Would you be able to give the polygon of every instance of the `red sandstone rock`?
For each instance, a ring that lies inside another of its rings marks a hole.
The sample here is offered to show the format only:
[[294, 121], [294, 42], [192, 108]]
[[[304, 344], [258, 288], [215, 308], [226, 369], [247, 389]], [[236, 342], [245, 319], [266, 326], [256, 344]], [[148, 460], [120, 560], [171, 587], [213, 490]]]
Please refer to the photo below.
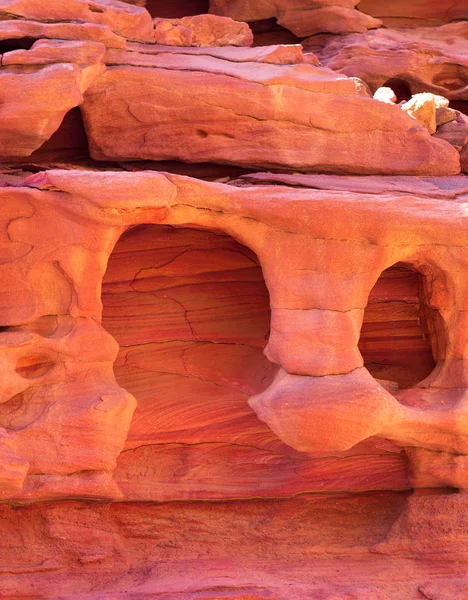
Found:
[[[464, 23], [437, 28], [380, 32], [337, 39], [339, 60], [361, 70], [368, 83], [316, 68], [318, 57], [293, 44], [251, 48], [174, 48], [155, 45], [149, 12], [112, 0], [43, 3], [5, 0], [0, 6], [20, 18], [2, 21], [0, 154], [11, 162], [0, 166], [0, 537], [0, 597], [9, 600], [52, 598], [63, 600], [320, 600], [464, 600], [468, 588], [466, 538], [468, 339], [468, 177], [439, 177], [459, 169], [467, 171]], [[464, 4], [359, 3], [348, 0], [233, 2], [221, 8], [274, 19], [251, 27], [297, 42], [292, 33], [275, 31], [274, 16], [297, 33], [361, 31], [377, 24], [364, 13], [382, 16], [386, 24], [435, 24], [467, 16]], [[432, 107], [428, 136], [401, 108], [371, 99], [382, 76], [401, 102], [415, 92], [443, 93], [442, 108]], [[87, 142], [78, 107], [89, 89], [93, 102], [87, 118], [116, 159], [131, 158], [134, 162], [97, 163], [87, 157]], [[206, 12], [208, 5], [196, 0], [147, 1], [152, 16], [171, 18]], [[249, 173], [234, 163], [356, 174]], [[217, 160], [229, 166], [140, 160], [157, 152], [192, 161]], [[306, 45], [327, 57], [330, 35], [315, 35]], [[362, 175], [366, 173], [430, 173], [431, 177]], [[448, 98], [462, 100], [447, 109]]]
[[437, 138], [446, 140], [460, 152], [468, 141], [468, 116], [457, 111], [456, 115], [456, 119], [440, 126], [437, 131], [436, 136]]
[[[323, 48], [318, 54], [323, 65], [349, 76], [361, 77], [374, 91], [395, 79], [405, 81], [411, 89], [411, 93], [430, 92], [452, 99], [459, 98], [468, 99], [468, 65], [466, 55], [463, 50], [468, 30], [468, 23], [461, 21], [436, 28], [398, 29], [380, 29], [364, 33], [338, 37], [330, 36], [323, 40]], [[317, 41], [311, 38], [310, 42], [316, 48]]]
[[[455, 589], [455, 578], [461, 586], [463, 566], [452, 561], [422, 562], [379, 554], [368, 551], [383, 539], [404, 507], [405, 495], [400, 493], [379, 492], [372, 494], [311, 494], [285, 500], [228, 502], [108, 503], [73, 502], [41, 503], [22, 507], [0, 506], [0, 527], [2, 535], [2, 594], [26, 598], [36, 595], [38, 580], [47, 587], [47, 594], [78, 600], [129, 597], [129, 589], [134, 597], [156, 596], [172, 600], [199, 600], [205, 596], [212, 600], [220, 595], [252, 594], [270, 600], [275, 597], [291, 600], [332, 600], [404, 599], [416, 595], [418, 587], [444, 585]], [[350, 582], [350, 568], [354, 576]]]
[[[96, 159], [131, 159], [176, 160], [296, 169], [305, 171], [324, 170], [341, 173], [455, 174], [460, 171], [458, 155], [449, 145], [433, 139], [398, 107], [384, 104], [363, 96], [353, 80], [308, 64], [291, 66], [239, 63], [207, 56], [188, 56], [170, 53], [120, 55], [114, 51], [111, 66], [88, 90], [82, 108], [92, 156]], [[181, 81], [191, 91], [190, 95], [178, 92]], [[388, 149], [384, 156], [377, 151], [383, 144]], [[116, 125], [120, 131], [116, 138]], [[229, 94], [224, 93], [229, 84]]]
[[6, 52], [2, 56], [2, 66], [19, 65], [41, 65], [59, 63], [73, 63], [79, 65], [96, 65], [100, 63], [105, 51], [103, 44], [86, 41], [39, 40], [32, 45], [28, 51], [22, 49]]
[[383, 24], [387, 27], [412, 27], [440, 25], [452, 21], [465, 18], [468, 13], [468, 4], [467, 0], [462, 0], [454, 2], [453, 0], [441, 0], [437, 2], [430, 0], [423, 0], [416, 2], [409, 2], [406, 0], [360, 0], [358, 7], [362, 11], [367, 14], [382, 20]]
[[34, 39], [49, 38], [60, 40], [79, 40], [96, 42], [100, 42], [111, 48], [125, 48], [125, 38], [115, 34], [108, 26], [95, 23], [80, 23], [76, 22], [58, 23], [42, 23], [34, 21], [24, 20], [8, 20], [4, 21], [0, 20], [0, 40], [20, 40], [23, 38], [30, 38]]
[[2, 488], [0, 492], [0, 499], [8, 499], [17, 494], [23, 487], [24, 481], [30, 466], [27, 460], [19, 455], [14, 447], [15, 445], [7, 431], [2, 427], [0, 430], [0, 455], [1, 459], [0, 474], [0, 479], [2, 482]]
[[461, 161], [461, 168], [463, 173], [467, 173], [468, 171], [468, 141], [463, 147], [461, 151], [460, 157]]
[[126, 53], [109, 51], [105, 56], [104, 61], [108, 64], [146, 64], [151, 65], [153, 61], [149, 56], [146, 60], [141, 54], [156, 55], [163, 54], [174, 54], [186, 56], [210, 56], [238, 63], [249, 62], [262, 62], [281, 65], [306, 63], [318, 64], [318, 57], [312, 53], [304, 53], [301, 44], [281, 45], [272, 45], [263, 47], [247, 48], [224, 47], [204, 48], [186, 48], [132, 43], [128, 43], [126, 49], [132, 51]]
[[250, 399], [250, 403], [260, 418], [265, 421], [281, 439], [299, 451], [311, 451], [328, 452], [348, 450], [359, 442], [380, 433], [387, 424], [393, 422], [396, 402], [370, 375], [365, 369], [358, 368], [342, 375], [323, 375], [317, 378], [301, 377], [282, 371], [267, 391]]
[[[83, 93], [97, 75], [105, 68], [101, 62], [105, 49], [105, 45], [94, 42], [55, 42], [39, 41], [28, 51], [21, 50], [5, 53], [4, 58], [5, 62], [0, 71], [3, 126], [0, 130], [1, 153], [2, 157], [28, 156], [45, 142], [59, 126], [66, 113], [83, 102]], [[60, 62], [55, 63], [58, 57]]]
[[[467, 530], [466, 514], [467, 492], [456, 494], [435, 494], [422, 491], [414, 494], [408, 501], [408, 505], [390, 531], [385, 541], [374, 548], [375, 551], [387, 554], [394, 553], [404, 556], [409, 556], [417, 549], [420, 559], [429, 558], [433, 561], [459, 561], [466, 562], [467, 550], [463, 541]], [[456, 515], [456, 519], [446, 519], [447, 514]]]
[[338, 34], [344, 34], [354, 32], [363, 32], [369, 29], [377, 28], [381, 25], [381, 21], [368, 16], [348, 6], [336, 5], [331, 5], [327, 2], [322, 6], [318, 7], [314, 10], [307, 9], [302, 12], [285, 10], [278, 18], [278, 23], [291, 31], [299, 37], [304, 37], [320, 33], [327, 32]]
[[179, 19], [154, 19], [156, 44], [180, 46], [210, 47], [217, 46], [251, 46], [253, 42], [253, 35], [247, 23], [239, 23], [229, 18], [207, 14]]
[[221, 0], [210, 0], [210, 11], [215, 14], [229, 17], [241, 21], [254, 21], [276, 17], [279, 24], [290, 30], [299, 37], [304, 37], [324, 32], [339, 34], [354, 32], [361, 32], [380, 26], [382, 22], [354, 9], [359, 0], [319, 0], [312, 2], [305, 0], [295, 0], [291, 2], [287, 0], [263, 0], [259, 2], [251, 2], [244, 0], [232, 0], [228, 3]]
[[242, 176], [242, 180], [252, 183], [266, 184], [271, 183], [281, 183], [296, 187], [301, 186], [307, 188], [371, 194], [380, 194], [391, 192], [417, 195], [435, 199], [439, 198], [454, 199], [461, 194], [468, 192], [468, 180], [464, 177], [440, 178], [418, 178], [404, 176], [384, 177], [370, 176], [364, 177], [304, 174], [298, 175], [263, 173], [257, 173]]
[[411, 467], [409, 474], [412, 486], [417, 489], [426, 488], [449, 487], [461, 489], [468, 489], [467, 467], [468, 467], [466, 455], [449, 454], [442, 452], [435, 452], [420, 448], [411, 448], [406, 450], [410, 461]]
[[45, 3], [40, 0], [2, 0], [0, 4], [0, 14], [5, 18], [11, 16], [48, 22], [72, 21], [96, 23], [109, 26], [114, 32], [129, 39], [148, 42], [154, 41], [154, 33], [150, 15], [144, 8], [133, 6], [118, 0], [69, 0], [65, 3], [60, 0], [51, 0]]
[[437, 127], [456, 120], [458, 115], [456, 110], [446, 107], [441, 107], [436, 109], [436, 121]]

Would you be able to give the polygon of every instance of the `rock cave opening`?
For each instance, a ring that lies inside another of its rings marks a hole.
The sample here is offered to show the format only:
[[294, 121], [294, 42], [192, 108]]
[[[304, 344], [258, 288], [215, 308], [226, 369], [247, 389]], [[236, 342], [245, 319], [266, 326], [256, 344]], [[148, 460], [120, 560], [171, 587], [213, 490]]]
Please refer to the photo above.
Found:
[[458, 99], [454, 100], [450, 100], [450, 108], [452, 108], [461, 112], [468, 116], [468, 100], [463, 100]]
[[391, 88], [394, 92], [397, 99], [397, 103], [410, 100], [412, 96], [411, 88], [407, 82], [401, 79], [396, 78], [392, 78], [385, 82], [382, 87]]
[[127, 442], [130, 446], [164, 440], [180, 443], [221, 440], [235, 429], [241, 431], [256, 417], [246, 402], [249, 397], [267, 387], [274, 377], [277, 367], [269, 362], [262, 353], [268, 339], [270, 319], [269, 296], [258, 259], [253, 252], [227, 235], [210, 231], [155, 225], [144, 225], [129, 229], [122, 235], [110, 257], [102, 288], [103, 326], [119, 342], [120, 350], [114, 368], [117, 382], [136, 397], [138, 404]]
[[147, 0], [145, 4], [146, 10], [150, 13], [152, 17], [163, 18], [181, 18], [194, 15], [209, 13], [209, 0], [177, 0], [169, 2], [165, 0]]
[[256, 21], [251, 21], [249, 24], [254, 35], [254, 41], [253, 46], [267, 46], [273, 44], [281, 44], [292, 45], [301, 43], [301, 38], [298, 37], [293, 33], [278, 23], [276, 18], [269, 18]]
[[[28, 162], [45, 161], [51, 160], [54, 161], [79, 161], [85, 159], [89, 159], [89, 154], [88, 141], [80, 109], [79, 107], [75, 107], [67, 112], [57, 130], [35, 151], [30, 156], [23, 160]], [[19, 162], [17, 158], [14, 162]]]
[[424, 380], [434, 369], [438, 358], [443, 350], [443, 333], [442, 318], [439, 311], [429, 306], [427, 299], [430, 293], [428, 289], [429, 277], [422, 270], [418, 270], [410, 264], [399, 262], [383, 271], [370, 293], [367, 306], [365, 310], [359, 345], [359, 349], [363, 357], [365, 366], [376, 379], [388, 382], [393, 391], [409, 388]]
[[18, 38], [4, 39], [0, 40], [0, 54], [20, 49], [29, 50], [36, 41], [38, 41], [38, 38], [26, 37]]

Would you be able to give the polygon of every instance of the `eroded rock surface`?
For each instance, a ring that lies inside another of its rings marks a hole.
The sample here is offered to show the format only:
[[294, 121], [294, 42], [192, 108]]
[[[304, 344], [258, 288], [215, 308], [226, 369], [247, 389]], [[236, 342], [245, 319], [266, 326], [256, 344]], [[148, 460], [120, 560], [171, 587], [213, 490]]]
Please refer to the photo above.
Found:
[[71, 21], [95, 23], [108, 26], [116, 33], [126, 38], [146, 42], [154, 42], [154, 32], [150, 15], [144, 8], [130, 5], [119, 0], [68, 0], [64, 3], [60, 0], [51, 0], [45, 3], [40, 0], [2, 0], [0, 7], [0, 15], [5, 19], [11, 18], [28, 19], [47, 22], [67, 22]]
[[[412, 93], [431, 92], [451, 99], [468, 98], [468, 65], [467, 42], [468, 22], [462, 21], [435, 28], [423, 27], [414, 29], [404, 28], [384, 28], [360, 34], [353, 34], [345, 36], [326, 36], [320, 41], [313, 37], [305, 41], [305, 46], [312, 45], [315, 51], [319, 50], [320, 61], [326, 66], [345, 75], [362, 78], [374, 91], [392, 81], [402, 81], [408, 85]], [[318, 48], [319, 43], [323, 48]]]
[[[134, 160], [208, 162], [246, 167], [339, 173], [378, 174], [450, 175], [460, 172], [460, 158], [443, 135], [432, 137], [433, 125], [419, 127], [399, 106], [373, 100], [371, 91], [358, 78], [348, 78], [320, 66], [315, 54], [301, 51], [300, 46], [280, 46], [250, 49], [246, 48], [192, 49], [127, 42], [124, 50], [122, 45], [124, 30], [116, 28], [119, 35], [105, 29], [109, 20], [116, 15], [113, 3], [108, 18], [96, 22], [70, 23], [35, 23], [31, 21], [5, 21], [11, 49], [3, 54], [0, 76], [5, 80], [5, 115], [11, 122], [4, 131], [3, 159], [31, 156], [58, 129], [67, 111], [80, 104], [92, 158], [103, 161]], [[14, 41], [25, 35], [36, 37], [43, 34], [43, 27], [69, 27], [64, 37], [76, 35], [77, 41], [38, 40], [29, 48], [15, 49]], [[221, 42], [214, 29], [196, 36], [196, 25], [191, 40], [177, 39], [176, 43], [198, 44], [250, 43], [248, 35], [238, 42], [230, 38]], [[349, 65], [341, 66], [331, 57], [333, 43], [320, 51], [321, 59], [336, 70], [357, 75]], [[440, 80], [436, 87], [448, 97], [463, 98], [463, 90], [457, 89], [452, 76], [449, 95]], [[73, 93], [69, 81], [61, 84], [61, 77], [72, 77], [72, 72], [81, 77]], [[203, 14], [200, 21], [190, 16], [190, 23], [204, 23], [206, 18], [225, 19]], [[372, 89], [381, 85], [359, 72]], [[60, 102], [49, 102], [52, 94], [60, 96]], [[41, 105], [41, 120], [33, 116]], [[34, 90], [28, 94], [20, 92], [25, 86]], [[249, 32], [247, 25], [240, 23], [240, 31]], [[23, 9], [19, 3], [15, 9], [19, 15]], [[10, 23], [19, 28], [9, 32]], [[31, 12], [39, 19], [42, 12]], [[58, 11], [56, 20], [65, 17]], [[451, 127], [449, 120], [440, 126]], [[378, 150], [385, 145], [385, 155]], [[67, 86], [63, 95], [61, 85]], [[14, 100], [20, 94], [21, 102]]]
[[179, 19], [154, 19], [156, 44], [192, 47], [252, 46], [253, 41], [253, 35], [247, 23], [239, 23], [230, 18], [207, 14]]
[[73, 0], [69, 1], [0, 0], [0, 488], [0, 599], [5, 600], [334, 600], [464, 600], [467, 591], [466, 502], [468, 463], [468, 226], [468, 162], [466, 2], [413, 3], [334, 0], [211, 1], [205, 0]]
[[365, 13], [382, 20], [383, 24], [387, 27], [397, 26], [406, 27], [433, 26], [441, 25], [449, 22], [466, 19], [468, 12], [468, 2], [465, 0], [441, 0], [436, 3], [429, 0], [423, 0], [416, 2], [408, 2], [405, 0], [360, 0], [359, 5], [359, 9]]
[[381, 21], [354, 9], [360, 0], [318, 0], [311, 2], [307, 0], [263, 0], [259, 2], [244, 0], [232, 0], [228, 3], [221, 0], [210, 0], [210, 9], [214, 14], [226, 16], [242, 21], [255, 21], [275, 17], [279, 23], [299, 37], [305, 37], [319, 33], [327, 32], [338, 34], [361, 32], [381, 26]]
[[3, 158], [29, 156], [51, 137], [59, 127], [66, 113], [83, 102], [83, 94], [97, 75], [105, 68], [101, 61], [106, 48], [102, 43], [87, 41], [74, 41], [66, 42], [42, 40], [35, 43], [30, 50], [14, 50], [3, 55], [0, 71], [0, 89], [2, 124], [0, 131], [1, 154]]
[[[92, 156], [97, 160], [124, 159], [182, 160], [188, 162], [215, 162], [248, 166], [334, 172], [437, 175], [459, 173], [459, 157], [449, 145], [432, 138], [398, 107], [381, 103], [364, 95], [353, 79], [341, 77], [329, 70], [308, 64], [288, 65], [254, 64], [233, 62], [220, 56], [199, 56], [169, 53], [159, 50], [128, 54], [115, 51], [105, 60], [113, 62], [88, 90], [82, 108]], [[191, 89], [190, 95], [180, 94], [179, 85]], [[385, 157], [377, 152], [383, 143], [388, 147]], [[223, 91], [229, 82], [229, 96]]]
[[[65, 411], [58, 441], [76, 435], [73, 420], [89, 419], [88, 459], [76, 453], [79, 436], [57, 462], [32, 468], [24, 489], [48, 497], [55, 494], [53, 485], [37, 487], [33, 469], [68, 476], [78, 470], [111, 472], [125, 437], [127, 450], [119, 461], [119, 481], [129, 498], [162, 499], [173, 496], [171, 473], [181, 459], [193, 462], [182, 487], [173, 480], [182, 497], [217, 493], [207, 491], [212, 469], [201, 475], [205, 451], [239, 452], [258, 453], [256, 463], [277, 454], [296, 464], [294, 472], [280, 471], [274, 494], [312, 482], [309, 475], [297, 475], [302, 456], [287, 449], [257, 420], [247, 401], [283, 442], [299, 451], [331, 453], [324, 464], [333, 469], [332, 453], [352, 451], [347, 465], [370, 453], [393, 473], [395, 488], [404, 487], [404, 469], [395, 447], [363, 446], [358, 454], [353, 447], [376, 436], [393, 440], [399, 447], [418, 446], [437, 451], [466, 453], [464, 415], [466, 337], [465, 312], [466, 215], [463, 206], [468, 184], [465, 178], [417, 180], [413, 178], [346, 178], [319, 176], [276, 176], [276, 180], [298, 188], [262, 184], [262, 175], [246, 177], [235, 185], [208, 183], [169, 174], [68, 171], [52, 171], [25, 180], [32, 188], [2, 188], [5, 198], [34, 207], [32, 215], [6, 226], [15, 243], [5, 240], [5, 249], [12, 257], [5, 266], [3, 305], [5, 356], [8, 361], [24, 361], [4, 382], [4, 418], [19, 457], [35, 465], [44, 452], [31, 454], [29, 441], [56, 422], [55, 410]], [[101, 340], [85, 360], [87, 370], [98, 369], [81, 413], [70, 412], [67, 399], [74, 389], [75, 355], [87, 337]], [[109, 378], [116, 347], [102, 328], [92, 325], [101, 315], [100, 287], [109, 255], [121, 232], [130, 226], [111, 258], [103, 286], [104, 324], [122, 348], [115, 368], [120, 385], [141, 400], [130, 431], [128, 419], [135, 406]], [[141, 455], [157, 469], [162, 447], [168, 469], [165, 487], [133, 487], [132, 463]], [[85, 218], [79, 229], [57, 224], [57, 233], [36, 241], [32, 251], [24, 240], [65, 202], [64, 224]], [[54, 387], [55, 407], [37, 418], [29, 405], [39, 392], [29, 379]], [[227, 238], [184, 230], [133, 228], [149, 223], [202, 227], [224, 232], [248, 245], [250, 251]], [[232, 486], [232, 495], [261, 495], [263, 466], [249, 481]], [[394, 370], [379, 368], [378, 331], [387, 344], [395, 344]], [[400, 322], [416, 360], [382, 327], [390, 318]], [[90, 440], [118, 427], [105, 462]], [[36, 331], [45, 315], [68, 315], [65, 330]], [[103, 395], [103, 422], [94, 422], [89, 407], [97, 393]], [[344, 217], [331, 229], [329, 223], [336, 209], [357, 222], [351, 233]], [[381, 280], [383, 295], [374, 284], [392, 264], [397, 279]], [[63, 272], [61, 288], [51, 298], [48, 281]], [[187, 417], [181, 429], [179, 390], [184, 389]], [[73, 261], [72, 247], [83, 248], [79, 269]], [[388, 381], [383, 387], [364, 367], [359, 344], [376, 379]], [[221, 480], [229, 466], [222, 462], [215, 467]], [[212, 412], [203, 397], [216, 392]], [[73, 484], [87, 489], [88, 481], [73, 477]], [[15, 302], [19, 292], [29, 299], [16, 308]], [[314, 215], [314, 220], [300, 219], [299, 209]], [[24, 266], [12, 272], [10, 262], [16, 258]], [[44, 265], [34, 263], [36, 253], [47, 258]], [[319, 468], [320, 462], [304, 462], [304, 468]], [[333, 189], [342, 180], [347, 192]], [[55, 385], [68, 373], [64, 387]], [[359, 341], [363, 320], [365, 325], [363, 342]], [[366, 221], [350, 216], [365, 213]], [[323, 418], [322, 427], [309, 427]], [[407, 228], [400, 229], [403, 214]]]

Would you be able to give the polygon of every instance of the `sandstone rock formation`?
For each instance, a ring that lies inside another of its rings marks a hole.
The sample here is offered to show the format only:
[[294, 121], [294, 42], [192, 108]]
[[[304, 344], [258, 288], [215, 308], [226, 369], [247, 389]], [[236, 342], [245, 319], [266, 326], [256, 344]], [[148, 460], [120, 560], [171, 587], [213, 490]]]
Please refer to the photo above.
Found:
[[[99, 160], [133, 160], [139, 158], [158, 160], [180, 160], [188, 162], [214, 162], [272, 168], [374, 174], [451, 175], [460, 172], [459, 159], [451, 147], [431, 137], [398, 107], [379, 103], [363, 95], [353, 79], [343, 78], [330, 71], [309, 64], [289, 65], [255, 64], [234, 62], [221, 56], [165, 53], [160, 47], [143, 52], [121, 53], [112, 50], [106, 57], [108, 68], [88, 90], [82, 109], [92, 157]], [[378, 148], [390, 140], [385, 158], [378, 153]], [[178, 85], [190, 88], [191, 95], [180, 95]], [[227, 96], [223, 88], [228, 79], [230, 92]], [[278, 103], [278, 89], [281, 89], [282, 102]]]
[[[428, 93], [414, 94], [411, 99], [406, 102], [402, 105], [402, 110], [410, 114], [419, 123], [426, 128], [431, 135], [436, 134], [437, 126], [445, 124], [446, 119], [450, 122], [456, 119], [456, 111], [452, 111], [441, 118], [440, 110], [449, 109], [449, 100], [443, 97]], [[439, 120], [436, 112], [439, 111]]]
[[444, 24], [453, 21], [466, 19], [468, 12], [468, 4], [466, 0], [439, 0], [437, 3], [426, 0], [422, 0], [417, 2], [408, 2], [405, 0], [360, 0], [358, 9], [367, 14], [380, 19], [386, 27], [398, 26], [406, 27], [434, 26]]
[[95, 23], [108, 26], [116, 33], [128, 39], [145, 42], [154, 42], [154, 32], [150, 15], [144, 8], [133, 6], [119, 0], [69, 0], [65, 3], [60, 0], [50, 0], [45, 4], [39, 0], [2, 0], [0, 4], [0, 14], [2, 20], [10, 18], [49, 22], [64, 22], [73, 21]]
[[[463, 600], [467, 594], [466, 501], [468, 478], [468, 178], [466, 7], [461, 3], [278, 0], [213, 2], [198, 0], [61, 1], [0, 0], [0, 536], [0, 600]], [[277, 35], [294, 43], [271, 43]]]
[[253, 35], [247, 23], [239, 23], [230, 18], [206, 14], [192, 17], [185, 17], [181, 19], [154, 19], [155, 29], [155, 40], [157, 44], [189, 47], [250, 46], [253, 42]]
[[275, 17], [279, 24], [290, 30], [299, 37], [305, 37], [319, 33], [327, 32], [338, 34], [357, 32], [361, 32], [381, 26], [382, 22], [355, 9], [360, 0], [315, 0], [311, 2], [307, 0], [265, 0], [259, 2], [244, 0], [231, 0], [227, 2], [220, 0], [210, 0], [210, 9], [214, 14], [226, 16], [242, 21], [253, 21]]
[[435, 28], [423, 27], [412, 29], [404, 28], [388, 29], [384, 28], [363, 33], [344, 36], [326, 36], [319, 39], [311, 38], [303, 43], [313, 46], [315, 52], [320, 46], [319, 57], [324, 65], [334, 70], [349, 76], [362, 78], [373, 91], [393, 80], [401, 81], [407, 84], [412, 93], [429, 92], [441, 95], [449, 99], [468, 99], [468, 61], [466, 45], [468, 24], [465, 20]]
[[[1, 151], [3, 158], [28, 156], [42, 145], [59, 127], [66, 113], [83, 102], [83, 94], [97, 74], [105, 68], [101, 62], [106, 47], [101, 43], [86, 41], [70, 41], [42, 40], [34, 43], [30, 50], [14, 50], [3, 54], [0, 72], [2, 112], [2, 120], [3, 126], [0, 130]], [[55, 101], [51, 102], [52, 95], [56, 95]]]

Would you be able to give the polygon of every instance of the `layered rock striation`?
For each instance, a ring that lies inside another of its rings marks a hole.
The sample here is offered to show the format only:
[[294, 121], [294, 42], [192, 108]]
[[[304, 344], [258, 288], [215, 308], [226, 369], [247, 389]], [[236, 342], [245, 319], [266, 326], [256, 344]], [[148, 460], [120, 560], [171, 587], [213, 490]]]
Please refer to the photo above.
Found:
[[[177, 2], [100, 0], [60, 2], [0, 0], [0, 360], [0, 462], [1, 600], [115, 600], [403, 600], [464, 598], [468, 588], [465, 521], [468, 456], [468, 178], [467, 53], [464, 3], [417, 4], [331, 1]], [[277, 36], [293, 44], [269, 43]]]

